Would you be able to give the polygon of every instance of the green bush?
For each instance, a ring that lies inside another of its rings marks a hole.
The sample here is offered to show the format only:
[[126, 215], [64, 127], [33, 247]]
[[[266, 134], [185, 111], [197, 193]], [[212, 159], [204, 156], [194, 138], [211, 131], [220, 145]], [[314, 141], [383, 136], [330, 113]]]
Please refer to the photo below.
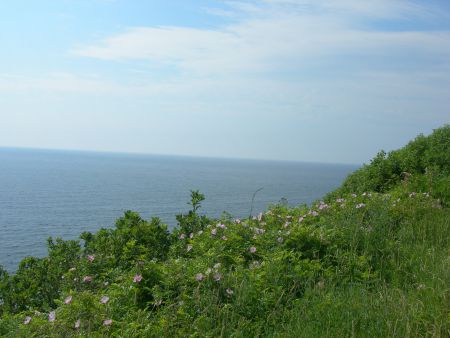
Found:
[[448, 263], [450, 218], [449, 145], [450, 126], [444, 126], [429, 136], [420, 136], [403, 148], [388, 154], [381, 152], [367, 165], [350, 175], [341, 187], [328, 195], [325, 200], [293, 208], [280, 204], [255, 217], [239, 220], [226, 215], [221, 219], [211, 219], [198, 213], [205, 196], [196, 191], [191, 192], [191, 210], [186, 214], [177, 215], [178, 227], [170, 233], [160, 219], [143, 220], [136, 212], [128, 211], [115, 223], [115, 228], [83, 233], [78, 241], [48, 240], [48, 257], [42, 258], [26, 257], [12, 276], [0, 267], [0, 335], [8, 337], [68, 337], [72, 336], [175, 337], [229, 337], [335, 337], [350, 336], [367, 337], [428, 336], [443, 337], [448, 334], [448, 301], [450, 278]]

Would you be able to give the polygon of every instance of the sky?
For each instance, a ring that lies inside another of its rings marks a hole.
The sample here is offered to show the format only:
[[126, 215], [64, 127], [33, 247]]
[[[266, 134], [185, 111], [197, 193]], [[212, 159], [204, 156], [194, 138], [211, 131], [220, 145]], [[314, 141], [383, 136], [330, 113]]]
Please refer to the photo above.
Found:
[[176, 0], [17, 0], [0, 2], [0, 147], [23, 147], [199, 156], [365, 164], [381, 149], [388, 151], [401, 147], [420, 133], [427, 134], [450, 121], [450, 1], [446, 0], [254, 0], [250, 1]]

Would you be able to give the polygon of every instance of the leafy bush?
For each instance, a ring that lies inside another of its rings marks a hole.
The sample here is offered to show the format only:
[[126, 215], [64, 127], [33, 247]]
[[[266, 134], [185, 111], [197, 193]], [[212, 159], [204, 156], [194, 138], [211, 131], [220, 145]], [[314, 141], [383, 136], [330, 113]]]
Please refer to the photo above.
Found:
[[115, 228], [83, 233], [78, 241], [48, 240], [49, 255], [44, 258], [25, 257], [14, 276], [0, 268], [0, 335], [10, 337], [93, 336], [157, 337], [166, 336], [237, 336], [303, 337], [320, 336], [446, 336], [448, 325], [448, 297], [450, 281], [448, 262], [450, 218], [449, 202], [449, 126], [444, 126], [428, 137], [420, 136], [400, 150], [387, 154], [380, 152], [370, 164], [350, 175], [341, 188], [329, 194], [325, 200], [294, 208], [279, 204], [256, 216], [240, 220], [226, 215], [221, 219], [211, 219], [198, 213], [205, 196], [196, 191], [191, 192], [191, 210], [186, 214], [177, 215], [178, 227], [170, 233], [160, 219], [143, 220], [136, 212], [128, 211], [116, 223]]

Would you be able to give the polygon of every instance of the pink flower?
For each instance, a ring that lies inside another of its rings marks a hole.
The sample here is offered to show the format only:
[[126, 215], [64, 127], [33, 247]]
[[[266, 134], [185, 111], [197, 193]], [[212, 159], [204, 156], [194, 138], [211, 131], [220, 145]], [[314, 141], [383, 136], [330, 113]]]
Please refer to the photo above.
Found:
[[88, 254], [87, 259], [89, 262], [93, 262], [95, 258], [95, 256], [93, 255], [89, 255]]
[[104, 326], [110, 326], [112, 323], [113, 322], [112, 319], [106, 319], [108, 320], [104, 320], [103, 323]]
[[227, 237], [226, 236], [222, 236], [221, 239], [221, 240], [226, 241], [227, 239]]
[[242, 223], [241, 222], [241, 221], [238, 217], [236, 220], [235, 218], [235, 223], [238, 224]]
[[55, 311], [53, 311], [49, 313], [48, 320], [50, 322], [54, 322], [56, 319], [56, 315]]
[[134, 284], [135, 283], [138, 283], [142, 281], [143, 277], [142, 275], [138, 274], [136, 274], [133, 279]]
[[264, 234], [265, 233], [265, 229], [255, 228], [256, 235], [257, 234]]
[[198, 281], [202, 281], [204, 279], [204, 275], [202, 273], [198, 273], [197, 275], [196, 273], [196, 280]]
[[258, 261], [253, 261], [250, 265], [249, 267], [252, 269], [255, 268], [259, 268], [261, 265], [262, 264]]
[[311, 215], [315, 217], [319, 215], [318, 212], [317, 212], [313, 210], [313, 211], [310, 212]]
[[211, 235], [215, 236], [217, 233], [217, 229], [215, 228], [211, 230]]
[[249, 251], [251, 252], [249, 253], [255, 253], [257, 251], [256, 247], [252, 246], [254, 247], [250, 247]]
[[321, 210], [325, 209], [329, 207], [327, 204], [322, 201], [321, 201], [318, 206], [318, 209]]
[[289, 226], [290, 222], [285, 222], [284, 227], [285, 228], [287, 228]]
[[28, 325], [30, 322], [32, 318], [31, 316], [27, 316], [24, 321], [23, 323], [24, 325]]
[[223, 276], [219, 273], [215, 273], [213, 276], [214, 281], [219, 282], [222, 277]]
[[345, 202], [345, 199], [341, 198], [339, 198], [335, 200], [337, 201], [335, 202], [341, 203]]
[[219, 228], [224, 229], [228, 228], [224, 225], [226, 224], [218, 223], [216, 227]]
[[109, 300], [109, 297], [107, 296], [102, 296], [100, 300], [101, 305], [102, 304], [106, 304]]
[[72, 301], [72, 296], [69, 296], [65, 298], [64, 302], [66, 305], [71, 303]]
[[365, 207], [365, 204], [363, 203], [359, 203], [361, 204], [357, 204], [356, 207], [356, 208], [360, 208]]
[[233, 295], [234, 291], [232, 289], [228, 288], [227, 287], [226, 292], [229, 296]]
[[194, 236], [194, 234], [192, 233], [190, 233], [189, 237], [191, 240]]
[[75, 323], [74, 328], [77, 329], [79, 328], [81, 323], [80, 319], [78, 319]]
[[186, 236], [184, 233], [180, 235], [179, 238], [180, 240], [184, 240], [186, 237]]
[[88, 282], [92, 282], [93, 278], [90, 276], [86, 276], [83, 278], [83, 282], [88, 283]]

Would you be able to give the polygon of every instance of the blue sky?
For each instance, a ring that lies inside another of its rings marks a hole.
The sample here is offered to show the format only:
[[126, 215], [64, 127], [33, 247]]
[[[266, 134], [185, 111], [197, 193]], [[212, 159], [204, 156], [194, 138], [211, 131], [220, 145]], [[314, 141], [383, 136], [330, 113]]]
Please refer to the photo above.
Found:
[[132, 152], [221, 157], [253, 158], [348, 163], [365, 163], [381, 149], [390, 150], [400, 147], [419, 133], [430, 133], [432, 129], [450, 122], [450, 1], [378, 0], [269, 0], [239, 1], [173, 0], [169, 1], [101, 0], [51, 0], [31, 1], [17, 0], [0, 2], [0, 146]]

